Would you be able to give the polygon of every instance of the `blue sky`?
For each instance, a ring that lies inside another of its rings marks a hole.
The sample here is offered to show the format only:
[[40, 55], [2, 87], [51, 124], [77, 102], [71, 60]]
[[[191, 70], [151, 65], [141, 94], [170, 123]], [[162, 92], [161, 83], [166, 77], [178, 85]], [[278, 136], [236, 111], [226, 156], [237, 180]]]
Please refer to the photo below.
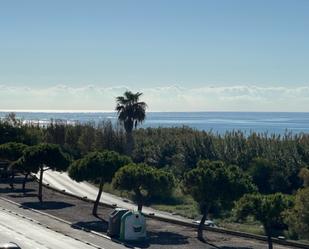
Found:
[[113, 109], [115, 96], [125, 89], [144, 92], [144, 98], [149, 104], [150, 110], [159, 111], [165, 110], [178, 111], [184, 110], [209, 111], [225, 110], [238, 111], [309, 111], [309, 31], [309, 0], [219, 0], [207, 1], [157, 0], [153, 1], [119, 0], [104, 1], [100, 0], [52, 0], [48, 1], [36, 0], [0, 0], [0, 109], [81, 109], [108, 110]]

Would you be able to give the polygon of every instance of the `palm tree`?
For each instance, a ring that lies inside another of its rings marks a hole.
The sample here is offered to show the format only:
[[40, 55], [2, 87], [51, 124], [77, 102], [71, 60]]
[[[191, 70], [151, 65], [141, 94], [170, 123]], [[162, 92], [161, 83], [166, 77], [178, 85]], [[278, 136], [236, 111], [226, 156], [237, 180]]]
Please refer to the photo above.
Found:
[[147, 106], [145, 102], [140, 102], [139, 99], [142, 94], [141, 92], [133, 93], [130, 91], [126, 91], [123, 96], [116, 97], [117, 107], [116, 105], [116, 110], [118, 113], [118, 121], [123, 124], [124, 128], [125, 128], [127, 141], [126, 152], [129, 156], [132, 152], [134, 143], [132, 134], [133, 128], [136, 128], [138, 124], [143, 122], [146, 117], [146, 110]]

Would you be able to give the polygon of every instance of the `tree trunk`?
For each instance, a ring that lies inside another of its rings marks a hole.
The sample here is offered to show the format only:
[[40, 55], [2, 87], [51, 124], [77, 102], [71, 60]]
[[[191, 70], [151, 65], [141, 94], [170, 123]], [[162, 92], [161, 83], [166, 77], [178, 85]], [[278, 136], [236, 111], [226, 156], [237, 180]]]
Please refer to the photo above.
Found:
[[141, 212], [142, 212], [143, 202], [143, 197], [139, 189], [135, 189], [134, 191], [136, 196], [136, 199], [138, 207], [138, 211]]
[[267, 231], [267, 237], [268, 247], [269, 249], [273, 249], [272, 239], [272, 235], [270, 231]]
[[43, 183], [42, 185], [43, 179], [43, 174], [44, 170], [42, 165], [40, 168], [40, 172], [39, 185], [38, 198], [41, 203], [43, 202], [42, 195], [42, 187]]
[[138, 205], [138, 211], [141, 212], [142, 212], [142, 206], [143, 206], [141, 202], [139, 202]]
[[24, 179], [23, 178], [22, 189], [25, 194], [25, 189], [27, 180], [29, 173], [26, 173]]
[[134, 145], [134, 141], [132, 131], [127, 131], [126, 134], [126, 143], [125, 154], [129, 156], [133, 155], [132, 154]]
[[204, 241], [203, 234], [203, 230], [204, 224], [206, 220], [208, 212], [206, 210], [203, 212], [203, 216], [198, 227], [198, 239], [202, 241]]
[[11, 181], [10, 186], [13, 190], [14, 188], [14, 187], [15, 173], [13, 169], [11, 172]]
[[95, 202], [93, 208], [92, 214], [95, 216], [97, 216], [97, 211], [100, 199], [101, 199], [101, 197], [103, 189], [103, 185], [104, 183], [103, 178], [101, 178], [99, 187], [99, 191]]

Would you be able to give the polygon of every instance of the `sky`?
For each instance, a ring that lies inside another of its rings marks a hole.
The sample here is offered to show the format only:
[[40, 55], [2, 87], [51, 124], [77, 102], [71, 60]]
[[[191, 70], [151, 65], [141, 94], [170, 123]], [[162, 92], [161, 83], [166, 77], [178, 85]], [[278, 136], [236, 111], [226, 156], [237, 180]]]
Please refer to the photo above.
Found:
[[309, 0], [115, 0], [0, 0], [0, 110], [113, 110], [115, 106], [115, 97], [127, 90], [144, 92], [142, 100], [147, 101], [150, 111], [309, 111]]

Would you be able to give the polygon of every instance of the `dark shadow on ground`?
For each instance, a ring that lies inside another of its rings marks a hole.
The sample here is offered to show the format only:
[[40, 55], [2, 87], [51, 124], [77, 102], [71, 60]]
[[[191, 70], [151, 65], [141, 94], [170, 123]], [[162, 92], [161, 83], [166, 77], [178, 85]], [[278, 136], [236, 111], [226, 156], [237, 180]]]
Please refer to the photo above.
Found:
[[107, 222], [102, 219], [103, 220], [98, 220], [92, 221], [82, 222], [84, 221], [77, 222], [73, 224], [72, 225], [73, 228], [80, 229], [79, 227], [81, 227], [85, 229], [86, 230], [92, 230], [97, 232], [106, 233], [108, 228], [108, 222]]
[[[15, 176], [14, 181], [13, 179], [13, 184], [20, 185], [23, 183], [24, 179], [23, 177]], [[12, 179], [10, 177], [8, 178], [0, 178], [0, 183], [3, 184], [10, 184], [12, 183]], [[34, 181], [34, 179], [30, 177], [26, 180], [26, 184], [30, 182]]]
[[152, 245], [166, 245], [164, 246], [173, 245], [180, 245], [189, 244], [188, 239], [189, 238], [180, 234], [169, 232], [147, 232], [147, 238], [145, 241], [137, 242], [129, 242], [130, 245], [134, 247], [144, 248], [148, 248]]
[[218, 246], [214, 244], [211, 240], [203, 238], [203, 239], [196, 238], [196, 239], [205, 244], [217, 249], [252, 249], [252, 247], [242, 247], [226, 246]]
[[250, 247], [242, 247], [226, 246], [217, 246], [209, 241], [205, 241], [199, 240], [202, 242], [215, 248], [220, 249], [253, 249]]
[[68, 203], [64, 202], [48, 201], [44, 201], [43, 203], [37, 202], [25, 202], [20, 204], [26, 207], [39, 210], [54, 210], [66, 208], [74, 206], [73, 204]]
[[131, 241], [128, 243], [126, 243], [126, 247], [131, 248], [146, 248], [150, 247], [149, 241], [147, 240], [143, 241], [137, 242], [131, 242]]
[[233, 247], [227, 246], [223, 246], [221, 247], [217, 247], [215, 248], [226, 249], [252, 249], [252, 247], [235, 247], [231, 246]]
[[[9, 194], [6, 196], [14, 198], [29, 197], [35, 197], [38, 195], [34, 193], [21, 192], [19, 193], [18, 191], [18, 194]], [[31, 192], [33, 191], [28, 191]]]
[[33, 189], [25, 189], [25, 191], [22, 190], [22, 188], [17, 188], [13, 187], [15, 188], [13, 189], [9, 187], [5, 187], [7, 188], [2, 188], [0, 189], [0, 193], [27, 193], [36, 191]]
[[161, 231], [163, 232], [148, 232], [147, 235], [149, 244], [168, 245], [179, 245], [188, 244], [188, 237], [184, 236], [180, 234], [169, 232], [165, 232]]

